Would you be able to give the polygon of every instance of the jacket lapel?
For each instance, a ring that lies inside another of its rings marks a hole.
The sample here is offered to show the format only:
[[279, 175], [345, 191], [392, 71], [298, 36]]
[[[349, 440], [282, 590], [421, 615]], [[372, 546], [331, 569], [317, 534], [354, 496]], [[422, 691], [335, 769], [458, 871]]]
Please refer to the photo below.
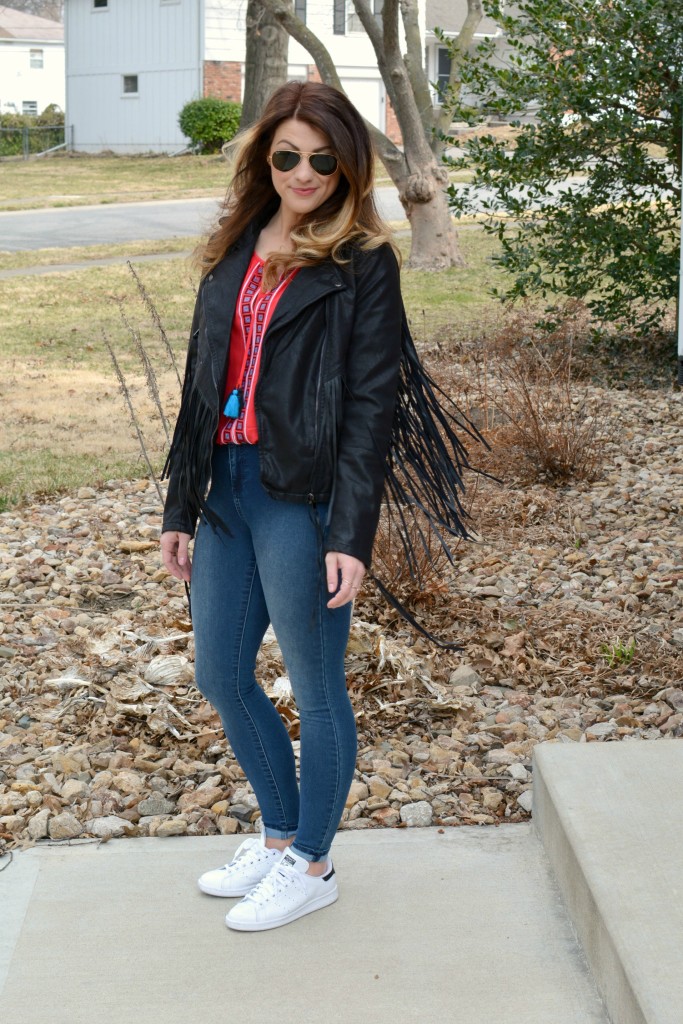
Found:
[[214, 366], [222, 372], [225, 365], [233, 317], [242, 283], [247, 271], [253, 251], [253, 244], [248, 244], [246, 238], [239, 246], [229, 253], [206, 277], [203, 288], [206, 335]]
[[288, 322], [304, 308], [320, 299], [328, 293], [341, 292], [345, 286], [339, 267], [331, 262], [313, 267], [306, 267], [299, 270], [284, 291], [277, 304], [268, 329], [269, 333]]

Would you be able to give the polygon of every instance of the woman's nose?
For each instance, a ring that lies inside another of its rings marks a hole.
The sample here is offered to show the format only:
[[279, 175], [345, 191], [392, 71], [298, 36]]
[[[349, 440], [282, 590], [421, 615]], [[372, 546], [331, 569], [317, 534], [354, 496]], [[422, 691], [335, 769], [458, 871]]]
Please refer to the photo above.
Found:
[[315, 176], [314, 172], [309, 162], [309, 158], [303, 155], [295, 169], [295, 179], [302, 181], [311, 181]]

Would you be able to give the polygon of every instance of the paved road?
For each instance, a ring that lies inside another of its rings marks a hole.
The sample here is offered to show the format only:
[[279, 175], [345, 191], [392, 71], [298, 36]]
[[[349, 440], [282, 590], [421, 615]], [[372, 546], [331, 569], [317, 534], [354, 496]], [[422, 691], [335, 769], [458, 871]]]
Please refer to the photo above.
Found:
[[[0, 250], [17, 251], [56, 247], [85, 246], [104, 243], [114, 244], [143, 240], [159, 240], [180, 237], [194, 237], [206, 232], [214, 221], [218, 208], [217, 199], [201, 199], [161, 201], [6, 212], [0, 214]], [[382, 215], [388, 220], [404, 220], [404, 214], [395, 188], [383, 188], [378, 191], [378, 202]]]

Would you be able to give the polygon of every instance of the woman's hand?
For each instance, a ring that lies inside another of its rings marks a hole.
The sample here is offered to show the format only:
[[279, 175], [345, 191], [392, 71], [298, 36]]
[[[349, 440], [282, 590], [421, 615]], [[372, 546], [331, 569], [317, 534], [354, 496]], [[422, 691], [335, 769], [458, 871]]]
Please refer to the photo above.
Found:
[[166, 568], [175, 578], [189, 582], [191, 577], [191, 563], [188, 551], [188, 546], [191, 539], [191, 534], [173, 531], [162, 532], [160, 543], [163, 563]]
[[[326, 605], [331, 609], [341, 607], [355, 598], [360, 588], [365, 571], [365, 567], [362, 561], [352, 556], [337, 552], [328, 552], [325, 557], [328, 592], [336, 594]], [[341, 586], [339, 578], [341, 573]]]

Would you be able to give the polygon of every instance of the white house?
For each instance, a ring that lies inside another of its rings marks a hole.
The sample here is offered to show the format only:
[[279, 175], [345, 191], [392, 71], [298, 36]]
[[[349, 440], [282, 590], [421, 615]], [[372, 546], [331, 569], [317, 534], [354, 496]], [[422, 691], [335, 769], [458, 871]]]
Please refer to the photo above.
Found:
[[[207, 95], [238, 101], [243, 95], [246, 0], [66, 0], [67, 93], [66, 120], [72, 126], [75, 149], [86, 151], [138, 152], [143, 151], [174, 152], [188, 144], [177, 124], [178, 113], [188, 100]], [[346, 92], [367, 119], [398, 140], [398, 131], [370, 41], [355, 13], [352, 0], [295, 0], [295, 10], [330, 51]], [[421, 19], [430, 79], [436, 82], [446, 66], [443, 47], [427, 31], [428, 18], [443, 14], [449, 19], [442, 27], [455, 31], [465, 18], [467, 0], [421, 0]], [[298, 80], [317, 79], [317, 70], [308, 52], [290, 38], [289, 47], [289, 78]], [[379, 16], [383, 0], [372, 0]], [[431, 16], [430, 5], [440, 8]]]
[[54, 104], [64, 110], [65, 100], [64, 27], [58, 22], [34, 16], [0, 5], [0, 113], [40, 114], [48, 105]]

